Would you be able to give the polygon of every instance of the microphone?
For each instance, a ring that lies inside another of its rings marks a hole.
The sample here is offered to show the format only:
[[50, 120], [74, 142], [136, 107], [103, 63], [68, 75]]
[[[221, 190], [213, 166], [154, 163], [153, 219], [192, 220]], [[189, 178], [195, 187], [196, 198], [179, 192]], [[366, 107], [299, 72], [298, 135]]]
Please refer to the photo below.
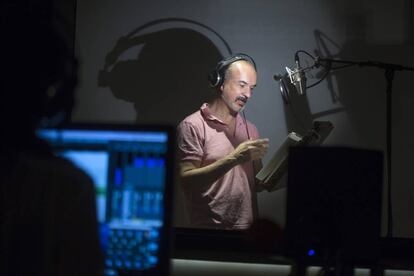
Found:
[[273, 78], [275, 81], [279, 81], [283, 79], [284, 76], [280, 74], [275, 74], [273, 77]]
[[291, 82], [295, 87], [299, 95], [305, 95], [306, 93], [306, 78], [305, 73], [303, 68], [301, 68], [298, 56], [296, 53], [295, 58], [296, 67], [292, 70], [286, 66], [286, 70], [289, 76]]

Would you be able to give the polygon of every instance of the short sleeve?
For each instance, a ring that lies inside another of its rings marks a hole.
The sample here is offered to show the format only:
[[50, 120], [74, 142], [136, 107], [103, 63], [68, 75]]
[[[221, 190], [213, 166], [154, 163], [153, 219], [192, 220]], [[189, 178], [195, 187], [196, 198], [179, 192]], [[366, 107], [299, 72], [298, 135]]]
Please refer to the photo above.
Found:
[[179, 161], [202, 161], [204, 139], [200, 130], [196, 126], [189, 122], [184, 121], [179, 124], [177, 131], [178, 135], [177, 139], [178, 151], [178, 155]]

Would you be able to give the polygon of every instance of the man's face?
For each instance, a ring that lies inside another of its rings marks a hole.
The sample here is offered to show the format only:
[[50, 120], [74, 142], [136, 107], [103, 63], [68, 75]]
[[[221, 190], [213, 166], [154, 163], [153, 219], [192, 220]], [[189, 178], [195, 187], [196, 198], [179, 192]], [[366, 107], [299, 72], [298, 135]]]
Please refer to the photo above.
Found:
[[222, 92], [221, 97], [225, 103], [229, 110], [231, 114], [235, 115], [239, 112], [243, 110], [248, 100], [252, 95], [253, 90], [256, 86], [257, 76], [256, 72], [253, 66], [249, 63], [243, 60], [232, 63], [228, 69], [226, 77], [223, 84], [220, 88], [221, 92]]

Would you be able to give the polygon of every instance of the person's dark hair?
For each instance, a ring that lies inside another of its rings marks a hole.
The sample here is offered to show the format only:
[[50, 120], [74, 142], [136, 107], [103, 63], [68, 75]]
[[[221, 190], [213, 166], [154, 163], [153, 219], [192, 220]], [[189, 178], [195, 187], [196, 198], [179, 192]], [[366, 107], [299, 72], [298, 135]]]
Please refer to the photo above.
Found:
[[67, 114], [72, 108], [75, 77], [74, 58], [70, 47], [52, 19], [56, 17], [50, 0], [6, 0], [5, 8], [0, 15], [2, 40], [0, 44], [2, 57], [2, 76], [0, 91], [0, 122], [1, 126], [0, 145], [0, 275], [103, 275], [102, 269], [103, 263], [99, 245], [98, 227], [96, 216], [96, 201], [93, 181], [87, 174], [63, 158], [54, 155], [49, 145], [36, 136], [36, 130], [43, 119], [49, 119], [61, 113]]
[[3, 71], [0, 104], [0, 122], [3, 128], [7, 129], [7, 137], [13, 137], [20, 136], [24, 133], [33, 133], [42, 118], [51, 118], [58, 114], [69, 113], [73, 104], [73, 89], [76, 82], [74, 67], [76, 63], [69, 45], [53, 20], [51, 15], [47, 16], [35, 11], [31, 8], [22, 5], [17, 8], [8, 10], [8, 15], [2, 18], [6, 26], [2, 31], [2, 63]]

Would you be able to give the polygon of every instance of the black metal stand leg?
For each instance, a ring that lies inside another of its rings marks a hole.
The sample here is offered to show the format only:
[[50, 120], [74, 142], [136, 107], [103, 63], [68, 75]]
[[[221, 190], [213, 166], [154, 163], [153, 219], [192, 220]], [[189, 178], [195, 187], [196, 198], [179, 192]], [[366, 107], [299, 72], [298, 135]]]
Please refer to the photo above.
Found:
[[372, 266], [370, 268], [370, 276], [384, 276], [384, 269], [378, 262], [376, 263]]
[[343, 262], [340, 262], [336, 265], [335, 270], [335, 276], [353, 276], [354, 274], [354, 266], [351, 264]]
[[307, 265], [303, 262], [299, 260], [295, 260], [291, 267], [291, 271], [290, 276], [306, 276]]
[[388, 193], [387, 197], [388, 203], [388, 214], [387, 237], [393, 237], [393, 218], [392, 195], [392, 135], [392, 128], [391, 130], [392, 122], [392, 86], [395, 70], [391, 68], [385, 70], [385, 76], [387, 81], [386, 96], [387, 94], [386, 103], [386, 161], [387, 159], [386, 165]]

